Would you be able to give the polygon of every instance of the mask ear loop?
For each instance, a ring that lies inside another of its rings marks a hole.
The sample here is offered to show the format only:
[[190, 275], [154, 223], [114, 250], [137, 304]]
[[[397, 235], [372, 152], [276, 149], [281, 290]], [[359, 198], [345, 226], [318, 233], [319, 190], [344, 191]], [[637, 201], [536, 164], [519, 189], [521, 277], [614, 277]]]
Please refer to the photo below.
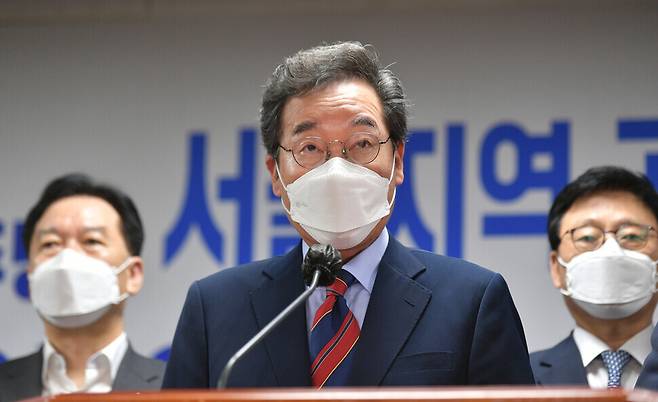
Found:
[[567, 270], [566, 281], [567, 281], [566, 285], [566, 289], [564, 289], [560, 288], [559, 290], [561, 294], [568, 297], [572, 296], [572, 292], [570, 289], [568, 271], [568, 263], [563, 260], [560, 256], [557, 256], [557, 259], [560, 265], [561, 265]]
[[[283, 182], [282, 177], [279, 170], [278, 163], [275, 159], [275, 166], [278, 177], [278, 179], [282, 185], [287, 194], [288, 193], [288, 189], [285, 183]], [[285, 206], [284, 202], [283, 197], [280, 197], [280, 201], [284, 210], [287, 212], [290, 217], [291, 215], [290, 210]]]
[[656, 289], [656, 284], [658, 284], [658, 260], [655, 261], [651, 260], [653, 263], [653, 293], [654, 293], [658, 292], [658, 289]]
[[131, 265], [133, 261], [133, 257], [132, 256], [128, 257], [127, 257], [125, 261], [117, 267], [113, 269], [115, 275], [119, 275], [121, 273]]
[[[395, 166], [396, 156], [394, 152], [394, 155], [392, 167], [388, 181], [387, 186], [391, 184], [394, 174], [395, 170]], [[392, 207], [394, 203], [396, 196], [397, 190], [397, 186], [394, 186], [394, 192], [391, 200], [388, 204], [389, 211]]]
[[278, 163], [275, 159], [275, 167], [278, 177], [278, 179], [281, 183], [285, 191], [288, 192], [288, 190], [286, 184], [283, 182], [278, 165]]
[[[117, 276], [128, 268], [134, 261], [134, 260], [132, 256], [128, 257], [127, 257], [125, 261], [117, 267], [113, 269], [115, 276]], [[125, 300], [130, 296], [128, 292], [124, 292], [124, 293], [120, 295], [116, 301], [112, 303], [114, 304], [118, 304]], [[118, 282], [117, 285], [118, 287]]]

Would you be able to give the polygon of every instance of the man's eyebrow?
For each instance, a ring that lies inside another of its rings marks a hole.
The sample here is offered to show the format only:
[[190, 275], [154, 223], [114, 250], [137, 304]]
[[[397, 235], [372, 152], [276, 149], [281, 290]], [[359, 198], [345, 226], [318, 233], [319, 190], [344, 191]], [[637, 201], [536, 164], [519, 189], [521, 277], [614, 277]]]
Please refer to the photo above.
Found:
[[[36, 236], [40, 237], [51, 234], [58, 235], [59, 235], [59, 233], [57, 229], [53, 227], [48, 227], [50, 228], [41, 229], [37, 231]], [[82, 231], [86, 233], [89, 232], [99, 232], [103, 234], [106, 234], [107, 230], [105, 226], [90, 226], [82, 229]]]
[[107, 231], [106, 227], [102, 226], [90, 226], [89, 227], [85, 227], [82, 231], [86, 233], [87, 232], [100, 232], [104, 234], [107, 232]]
[[573, 224], [571, 228], [566, 231], [565, 233], [577, 228], [579, 228], [587, 226], [600, 226], [601, 222], [599, 220], [591, 218], [587, 218], [587, 219], [581, 221], [577, 221], [577, 223]]
[[[601, 221], [597, 219], [593, 218], [588, 218], [587, 220], [581, 221], [566, 232], [574, 229], [583, 227], [588, 226], [595, 226], [601, 229], [605, 230], [605, 224]], [[624, 217], [624, 218], [612, 221], [611, 227], [615, 228], [617, 231], [621, 225], [627, 224], [638, 225], [643, 225], [634, 219]]]
[[51, 234], [58, 235], [58, 231], [54, 228], [51, 227], [52, 228], [41, 229], [36, 232], [37, 237], [40, 237]]
[[296, 125], [295, 126], [292, 133], [293, 136], [296, 135], [303, 133], [303, 132], [311, 130], [317, 126], [318, 125], [314, 122], [310, 121], [305, 121]]
[[352, 125], [355, 126], [366, 126], [372, 128], [377, 128], [377, 124], [376, 124], [375, 120], [367, 116], [358, 116], [353, 120]]

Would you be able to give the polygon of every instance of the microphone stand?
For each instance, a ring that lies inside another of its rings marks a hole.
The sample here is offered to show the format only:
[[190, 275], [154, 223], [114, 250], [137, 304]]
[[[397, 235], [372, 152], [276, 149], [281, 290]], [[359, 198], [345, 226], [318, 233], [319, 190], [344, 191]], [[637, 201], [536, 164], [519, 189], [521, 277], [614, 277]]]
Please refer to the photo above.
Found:
[[299, 296], [290, 304], [243, 346], [231, 357], [222, 372], [217, 384], [217, 388], [225, 388], [229, 377], [235, 363], [246, 353], [266, 336], [295, 309], [306, 300], [317, 287], [319, 282], [321, 273], [320, 269], [315, 269], [309, 288]]

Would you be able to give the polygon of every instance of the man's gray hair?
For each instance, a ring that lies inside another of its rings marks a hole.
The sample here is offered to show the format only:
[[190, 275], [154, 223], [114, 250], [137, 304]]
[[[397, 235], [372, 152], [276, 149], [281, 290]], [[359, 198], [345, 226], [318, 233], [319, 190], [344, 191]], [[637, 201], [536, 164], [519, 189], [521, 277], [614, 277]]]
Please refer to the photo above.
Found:
[[260, 114], [261, 132], [264, 145], [270, 155], [277, 155], [281, 130], [281, 115], [286, 102], [292, 97], [299, 96], [332, 83], [349, 79], [360, 79], [371, 85], [378, 95], [382, 103], [384, 116], [390, 136], [395, 144], [403, 143], [407, 134], [407, 102], [400, 80], [387, 68], [381, 67], [377, 56], [372, 46], [365, 46], [358, 42], [340, 42], [328, 45], [323, 45], [300, 51], [284, 60], [283, 64], [277, 66], [265, 87]]

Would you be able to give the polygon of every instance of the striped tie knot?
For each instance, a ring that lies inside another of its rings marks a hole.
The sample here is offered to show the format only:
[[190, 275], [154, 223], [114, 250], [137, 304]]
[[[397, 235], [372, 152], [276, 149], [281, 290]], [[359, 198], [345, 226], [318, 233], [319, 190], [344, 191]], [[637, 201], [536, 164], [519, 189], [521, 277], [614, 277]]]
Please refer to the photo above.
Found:
[[608, 350], [601, 353], [601, 357], [608, 372], [608, 388], [619, 388], [621, 385], [621, 379], [625, 365], [630, 361], [631, 357], [629, 353], [623, 350], [615, 351]]
[[351, 352], [359, 337], [360, 329], [357, 321], [352, 312], [348, 307], [343, 296], [355, 279], [350, 273], [343, 269], [332, 284], [326, 288], [326, 299], [316, 312], [311, 329], [310, 340], [310, 349], [312, 361], [311, 370], [312, 384], [317, 387], [322, 387], [328, 385], [346, 385], [346, 379], [349, 372], [351, 357]]
[[355, 281], [355, 277], [350, 273], [342, 268], [339, 273], [335, 279], [333, 283], [326, 288], [328, 297], [330, 294], [335, 295], [344, 296], [347, 289]]
[[[354, 283], [355, 278], [352, 274], [342, 268], [338, 274], [333, 283], [326, 288], [326, 298], [324, 302], [318, 309], [315, 314], [311, 330], [312, 334], [316, 327], [327, 315], [331, 314], [334, 309], [338, 310], [331, 321], [331, 326], [334, 334], [338, 331], [344, 319], [348, 314], [348, 309], [343, 297], [348, 287]], [[340, 296], [342, 303], [338, 301]]]

